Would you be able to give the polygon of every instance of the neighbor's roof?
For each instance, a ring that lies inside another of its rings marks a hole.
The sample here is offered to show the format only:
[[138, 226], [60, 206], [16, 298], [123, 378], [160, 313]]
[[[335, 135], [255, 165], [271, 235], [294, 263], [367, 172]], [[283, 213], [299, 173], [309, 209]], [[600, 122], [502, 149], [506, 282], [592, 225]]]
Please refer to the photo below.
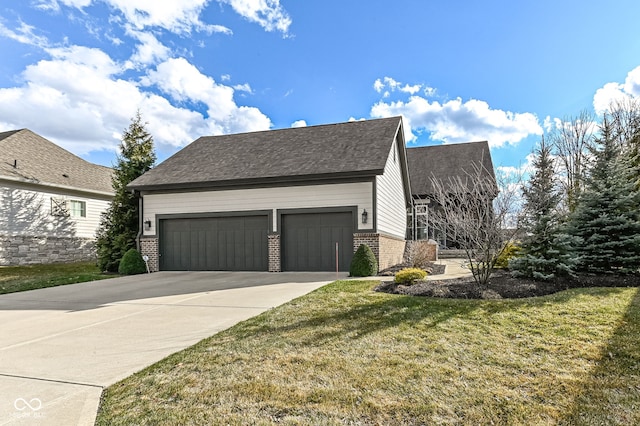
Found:
[[207, 187], [221, 187], [239, 185], [291, 182], [362, 176], [373, 176], [382, 174], [393, 142], [398, 134], [402, 138], [401, 117], [380, 119], [238, 134], [201, 137], [165, 161], [132, 182], [128, 187], [137, 190]]
[[412, 193], [420, 197], [434, 193], [433, 179], [441, 181], [446, 185], [450, 180], [459, 178], [464, 179], [475, 175], [474, 164], [481, 167], [482, 174], [496, 181], [489, 146], [487, 141], [419, 147], [407, 149], [407, 159]]
[[105, 195], [114, 194], [111, 183], [112, 169], [90, 163], [83, 159], [78, 157], [39, 135], [27, 129], [0, 132], [0, 180], [4, 179], [19, 182], [91, 192]]

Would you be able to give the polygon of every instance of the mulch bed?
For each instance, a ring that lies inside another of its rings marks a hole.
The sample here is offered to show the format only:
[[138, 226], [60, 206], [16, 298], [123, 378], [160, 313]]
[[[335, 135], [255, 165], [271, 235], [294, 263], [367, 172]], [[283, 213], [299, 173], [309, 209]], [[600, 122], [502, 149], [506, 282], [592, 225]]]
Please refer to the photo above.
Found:
[[[378, 276], [394, 276], [399, 271], [405, 268], [412, 268], [413, 266], [407, 263], [398, 264], [383, 270], [378, 273]], [[446, 265], [439, 264], [430, 262], [423, 268], [429, 275], [439, 275], [444, 274]]]
[[392, 281], [385, 281], [375, 288], [375, 291], [393, 294], [447, 298], [480, 299], [526, 298], [546, 295], [571, 288], [592, 287], [635, 287], [640, 286], [640, 275], [580, 275], [576, 278], [565, 278], [546, 281], [538, 281], [512, 277], [508, 272], [498, 271], [491, 278], [486, 288], [480, 288], [475, 282], [472, 277], [447, 280], [419, 281], [409, 286], [397, 284]]

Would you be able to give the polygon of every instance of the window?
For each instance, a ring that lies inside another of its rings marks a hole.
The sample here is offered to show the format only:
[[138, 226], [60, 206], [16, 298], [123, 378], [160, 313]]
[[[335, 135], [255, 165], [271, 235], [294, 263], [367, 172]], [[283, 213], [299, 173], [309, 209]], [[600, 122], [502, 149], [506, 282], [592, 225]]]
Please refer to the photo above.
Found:
[[408, 224], [407, 239], [417, 240], [430, 239], [429, 233], [430, 223], [428, 201], [418, 200], [414, 200], [414, 206], [407, 209], [407, 213], [408, 217], [407, 222]]
[[84, 201], [71, 200], [70, 203], [70, 215], [73, 217], [86, 217], [86, 202]]

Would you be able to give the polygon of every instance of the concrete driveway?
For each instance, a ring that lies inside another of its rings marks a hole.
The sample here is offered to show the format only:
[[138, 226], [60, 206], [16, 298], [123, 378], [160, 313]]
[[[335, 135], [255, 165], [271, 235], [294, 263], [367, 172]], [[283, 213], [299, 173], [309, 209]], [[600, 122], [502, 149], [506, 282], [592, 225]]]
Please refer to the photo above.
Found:
[[4, 295], [0, 295], [0, 425], [94, 425], [101, 392], [104, 388], [167, 356], [248, 318], [300, 296], [336, 279], [336, 273], [172, 272], [155, 273]]

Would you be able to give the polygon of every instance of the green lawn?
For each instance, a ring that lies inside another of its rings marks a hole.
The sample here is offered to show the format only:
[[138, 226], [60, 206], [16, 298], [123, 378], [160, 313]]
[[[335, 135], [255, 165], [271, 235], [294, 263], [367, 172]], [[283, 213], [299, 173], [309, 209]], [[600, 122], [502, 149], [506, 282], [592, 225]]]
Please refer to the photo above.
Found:
[[83, 282], [109, 278], [113, 278], [113, 275], [103, 275], [94, 263], [87, 263], [59, 264], [55, 264], [23, 266], [0, 267], [0, 294], [16, 292]]
[[640, 295], [637, 288], [607, 288], [575, 289], [536, 299], [489, 301], [416, 298], [371, 292], [374, 281], [338, 281], [214, 336], [168, 358], [105, 390], [97, 425], [257, 424], [320, 425], [401, 425], [446, 424], [546, 425], [550, 424], [621, 425], [640, 424]]

